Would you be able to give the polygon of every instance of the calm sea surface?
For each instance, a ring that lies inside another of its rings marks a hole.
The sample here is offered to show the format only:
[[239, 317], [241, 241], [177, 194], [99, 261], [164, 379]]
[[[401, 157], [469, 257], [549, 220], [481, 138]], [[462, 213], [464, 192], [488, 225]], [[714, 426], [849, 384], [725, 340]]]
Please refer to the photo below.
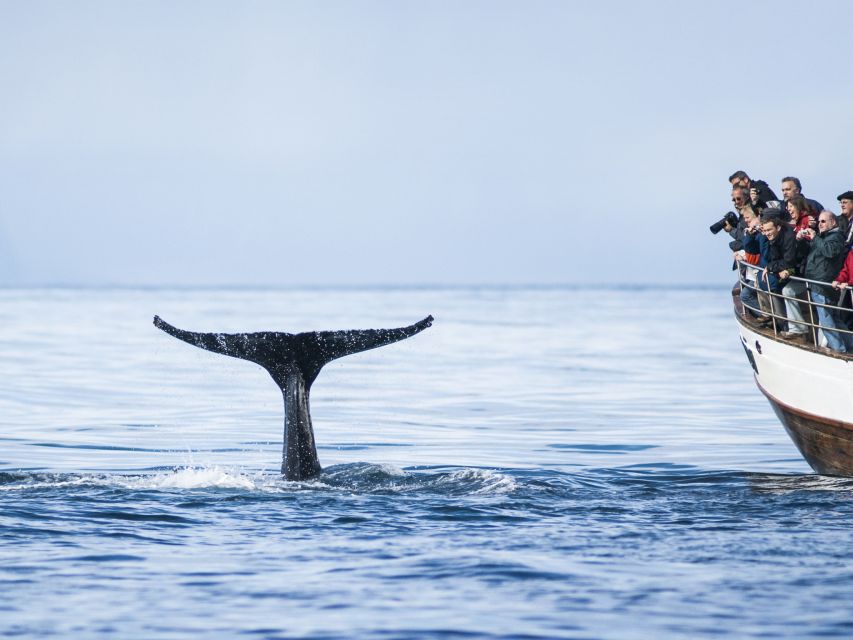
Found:
[[[91, 638], [618, 638], [696, 637], [788, 638], [853, 636], [853, 481], [813, 476], [755, 386], [738, 339], [726, 288], [699, 291], [594, 289], [204, 290], [0, 290], [0, 636]], [[323, 474], [316, 482], [289, 483], [278, 477], [283, 416], [280, 391], [259, 366], [195, 349], [156, 330], [150, 323], [155, 313], [179, 327], [201, 331], [303, 330], [400, 327], [433, 313], [435, 326], [410, 340], [335, 361], [325, 368], [312, 389], [312, 412]]]

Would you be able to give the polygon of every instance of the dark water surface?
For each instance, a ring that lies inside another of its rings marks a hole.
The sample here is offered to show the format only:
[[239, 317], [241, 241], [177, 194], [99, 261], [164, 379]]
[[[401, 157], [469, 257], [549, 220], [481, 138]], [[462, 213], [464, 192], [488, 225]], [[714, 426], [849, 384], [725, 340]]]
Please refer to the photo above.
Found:
[[[811, 475], [751, 380], [724, 290], [459, 290], [191, 291], [2, 291], [0, 299], [0, 636], [100, 638], [248, 637], [253, 638], [449, 638], [852, 637], [853, 569], [846, 557], [853, 546], [853, 481]], [[312, 409], [324, 475], [314, 482], [290, 483], [279, 479], [282, 398], [272, 381], [257, 366], [193, 349], [160, 333], [149, 324], [154, 312], [181, 327], [199, 330], [301, 330], [405, 325], [433, 312], [437, 324], [412, 340], [337, 361], [326, 367], [312, 390]]]

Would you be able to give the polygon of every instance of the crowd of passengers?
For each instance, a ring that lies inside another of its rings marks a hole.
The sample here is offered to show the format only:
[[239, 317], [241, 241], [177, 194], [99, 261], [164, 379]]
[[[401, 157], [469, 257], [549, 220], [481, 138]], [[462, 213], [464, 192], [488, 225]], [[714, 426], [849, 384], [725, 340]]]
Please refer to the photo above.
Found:
[[[785, 339], [806, 342], [816, 339], [820, 351], [853, 353], [853, 334], [831, 329], [853, 329], [853, 311], [850, 292], [844, 293], [853, 282], [853, 191], [847, 191], [838, 196], [841, 212], [838, 216], [815, 200], [803, 195], [800, 179], [788, 176], [782, 179], [780, 200], [764, 180], [753, 180], [743, 171], [737, 171], [728, 178], [732, 187], [731, 198], [738, 216], [729, 216], [723, 227], [734, 239], [729, 243], [741, 272], [741, 296], [748, 320], [758, 325], [768, 325], [775, 321]], [[822, 328], [817, 337], [804, 321], [804, 307], [810, 323], [816, 321]], [[803, 305], [797, 300], [811, 300], [815, 305]], [[809, 308], [815, 309], [817, 318], [810, 317]], [[792, 276], [822, 283], [806, 283]], [[784, 295], [786, 299], [770, 295], [766, 292]]]

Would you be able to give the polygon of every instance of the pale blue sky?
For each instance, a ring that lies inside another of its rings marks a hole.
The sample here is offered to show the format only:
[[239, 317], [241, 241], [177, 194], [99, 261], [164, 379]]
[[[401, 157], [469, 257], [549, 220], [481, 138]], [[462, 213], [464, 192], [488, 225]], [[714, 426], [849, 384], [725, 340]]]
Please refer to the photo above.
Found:
[[853, 163], [850, 158], [853, 56], [848, 35], [853, 5], [843, 2], [412, 2], [0, 1], [0, 284], [246, 285], [536, 283], [722, 283], [731, 280], [724, 239], [706, 231], [730, 206], [727, 176], [739, 167], [777, 187], [784, 174], [801, 177], [805, 194], [837, 209], [836, 195], [853, 187]]

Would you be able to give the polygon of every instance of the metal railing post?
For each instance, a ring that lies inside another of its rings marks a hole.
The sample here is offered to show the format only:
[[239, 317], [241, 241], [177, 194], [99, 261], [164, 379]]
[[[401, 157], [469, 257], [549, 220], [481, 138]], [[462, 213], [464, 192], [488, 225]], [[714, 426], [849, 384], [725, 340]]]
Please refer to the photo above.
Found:
[[[770, 284], [770, 274], [760, 267], [738, 259], [739, 272], [738, 276], [742, 294], [745, 288], [755, 294], [746, 298], [753, 298], [752, 304], [757, 304], [757, 309], [750, 305], [742, 303], [742, 316], [747, 319], [750, 310], [757, 314], [769, 314], [773, 327], [774, 335], [778, 336], [782, 321], [786, 320], [787, 312], [777, 313], [779, 303], [787, 306], [784, 301], [791, 300], [793, 304], [806, 304], [808, 308], [808, 319], [803, 313], [803, 323], [807, 324], [813, 341], [812, 349], [817, 350], [819, 346], [820, 332], [832, 332], [842, 338], [842, 343], [853, 342], [853, 333], [848, 323], [853, 317], [853, 285], [839, 290], [837, 301], [830, 295], [823, 295], [827, 302], [817, 302], [813, 296], [819, 291], [818, 286], [830, 289], [831, 283], [801, 277], [791, 276], [789, 281], [804, 283], [805, 299], [799, 297], [802, 293], [790, 296], [772, 291]], [[821, 321], [820, 308], [826, 309], [826, 316], [829, 324], [825, 326]], [[751, 286], [747, 279], [747, 273], [755, 273], [755, 280]], [[845, 297], [849, 295], [849, 306], [845, 306]], [[847, 355], [853, 358], [853, 350]], [[768, 301], [770, 308], [765, 308]]]
[[814, 345], [818, 345], [818, 331], [815, 325], [815, 314], [813, 308], [813, 303], [811, 293], [811, 283], [807, 281], [805, 284], [806, 288], [806, 298], [809, 314], [809, 329], [812, 335], [812, 340]]

